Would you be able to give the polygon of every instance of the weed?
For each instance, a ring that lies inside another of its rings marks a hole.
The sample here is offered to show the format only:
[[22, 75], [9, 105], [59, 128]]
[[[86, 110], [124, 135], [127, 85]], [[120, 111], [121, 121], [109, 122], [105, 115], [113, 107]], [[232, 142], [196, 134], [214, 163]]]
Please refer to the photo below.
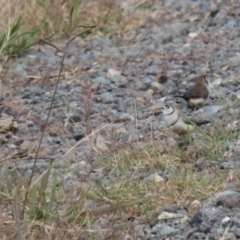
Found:
[[21, 32], [22, 23], [20, 18], [17, 18], [9, 27], [9, 28], [0, 34], [0, 54], [4, 54], [9, 55], [18, 54], [32, 46], [36, 41], [35, 38], [37, 31], [31, 31]]

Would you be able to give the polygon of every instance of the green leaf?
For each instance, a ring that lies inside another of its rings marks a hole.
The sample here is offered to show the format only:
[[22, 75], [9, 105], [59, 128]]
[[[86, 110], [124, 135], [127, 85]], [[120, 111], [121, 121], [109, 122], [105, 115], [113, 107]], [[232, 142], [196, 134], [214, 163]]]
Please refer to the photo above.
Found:
[[70, 21], [71, 19], [70, 23], [71, 31], [75, 28], [76, 28], [78, 21], [77, 23], [78, 18], [79, 6], [79, 0], [73, 0], [73, 8], [71, 13], [71, 17]]
[[55, 201], [56, 193], [57, 185], [57, 181], [56, 177], [55, 177], [52, 184], [51, 193], [49, 207], [50, 212], [53, 208], [54, 203]]
[[37, 210], [36, 203], [38, 189], [38, 185], [36, 184], [33, 189], [31, 197], [30, 208], [29, 215], [30, 219], [34, 218], [34, 214], [35, 215], [37, 211], [36, 208]]

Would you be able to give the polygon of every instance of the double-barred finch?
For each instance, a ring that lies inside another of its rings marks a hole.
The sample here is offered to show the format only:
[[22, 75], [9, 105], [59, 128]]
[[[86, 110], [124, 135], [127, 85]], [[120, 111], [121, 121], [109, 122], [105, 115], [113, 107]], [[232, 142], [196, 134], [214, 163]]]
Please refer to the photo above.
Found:
[[176, 108], [172, 106], [168, 105], [164, 105], [163, 108], [163, 117], [166, 124], [172, 131], [180, 135], [186, 134], [190, 132], [196, 128], [193, 125], [186, 123], [180, 115], [179, 110]]
[[175, 96], [173, 97], [178, 97], [182, 98], [187, 102], [189, 107], [192, 108], [194, 108], [202, 104], [207, 100], [209, 93], [208, 85], [209, 86], [210, 86], [209, 77], [206, 75], [202, 75], [198, 77], [197, 76], [195, 85], [194, 85], [187, 90], [184, 94]]

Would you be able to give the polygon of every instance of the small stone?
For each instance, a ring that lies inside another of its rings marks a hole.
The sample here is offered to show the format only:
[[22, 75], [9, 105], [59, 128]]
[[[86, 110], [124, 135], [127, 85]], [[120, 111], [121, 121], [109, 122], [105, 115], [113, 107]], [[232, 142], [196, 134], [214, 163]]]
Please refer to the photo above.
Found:
[[17, 146], [13, 144], [9, 144], [8, 146], [13, 149], [16, 149], [17, 147]]
[[230, 208], [236, 207], [240, 207], [240, 193], [236, 191], [230, 190], [222, 192], [216, 194], [211, 198], [215, 206], [222, 206]]
[[197, 211], [201, 206], [201, 202], [199, 200], [195, 200], [191, 202], [191, 208], [193, 211]]
[[75, 100], [73, 103], [72, 101], [69, 105], [69, 108], [74, 109], [78, 106], [78, 104]]
[[220, 78], [217, 79], [212, 82], [213, 85], [220, 85], [222, 83], [222, 79]]
[[171, 227], [167, 225], [163, 225], [160, 233], [161, 233], [162, 236], [166, 236], [171, 234], [174, 233], [178, 232], [178, 230]]
[[181, 38], [177, 37], [172, 39], [172, 43], [177, 44], [181, 44], [183, 41], [183, 39]]
[[156, 183], [163, 182], [164, 182], [164, 180], [159, 174], [155, 173], [156, 174], [152, 174], [150, 177], [150, 179]]
[[196, 163], [195, 161], [194, 167], [198, 168], [200, 171], [202, 169], [206, 160], [203, 156], [202, 158], [197, 159]]
[[222, 228], [218, 228], [217, 231], [216, 231], [218, 235], [222, 235], [224, 233], [224, 229]]
[[6, 117], [0, 119], [0, 133], [4, 133], [10, 131], [14, 131], [18, 129], [18, 124], [14, 119], [13, 121], [13, 117], [9, 117], [5, 118]]
[[180, 31], [181, 35], [186, 36], [189, 34], [189, 29], [183, 28], [185, 29], [183, 29]]
[[114, 99], [113, 94], [108, 92], [105, 92], [101, 94], [101, 96], [103, 103], [112, 103]]
[[104, 175], [104, 173], [103, 169], [96, 169], [92, 171], [90, 175], [90, 179], [95, 181], [98, 180], [103, 179]]
[[240, 228], [238, 227], [236, 227], [233, 231], [236, 237], [240, 237]]
[[68, 113], [67, 115], [69, 123], [70, 122], [74, 122], [72, 123], [80, 122], [82, 119], [80, 115], [78, 114], [73, 113]]
[[177, 218], [178, 216], [178, 215], [174, 213], [164, 212], [166, 211], [162, 212], [158, 217], [158, 220], [173, 219]]
[[0, 144], [3, 144], [7, 142], [7, 138], [4, 136], [6, 135], [0, 134]]
[[125, 76], [120, 76], [116, 75], [112, 77], [111, 78], [111, 82], [116, 84], [117, 86], [121, 88], [125, 88], [127, 86], [128, 82], [127, 78], [123, 77]]
[[44, 122], [46, 121], [47, 117], [47, 115], [45, 113], [41, 112], [40, 115], [40, 120]]
[[98, 77], [94, 79], [93, 78], [94, 83], [98, 83], [106, 85], [109, 85], [110, 84], [110, 80], [108, 78], [104, 77]]
[[133, 121], [135, 120], [135, 117], [130, 114], [126, 113], [122, 113], [121, 115], [115, 117], [113, 120], [114, 123], [118, 123], [122, 122]]
[[231, 29], [232, 30], [236, 27], [236, 23], [235, 20], [232, 20], [228, 21], [225, 25], [225, 27]]
[[26, 170], [24, 175], [26, 176], [24, 177], [30, 177], [32, 173], [32, 170], [30, 169], [28, 169]]
[[138, 132], [134, 130], [134, 131], [127, 132], [123, 134], [119, 137], [119, 141], [124, 143], [135, 142], [137, 141], [141, 138], [141, 134], [140, 137]]
[[53, 137], [57, 137], [59, 134], [59, 129], [58, 128], [53, 126], [53, 127], [49, 129], [49, 136]]
[[167, 76], [163, 75], [161, 75], [158, 80], [159, 82], [159, 83], [163, 84], [167, 82], [168, 78]]
[[193, 233], [193, 237], [192, 235], [193, 239], [207, 239], [205, 235], [205, 233], [201, 232], [197, 232]]
[[217, 106], [209, 106], [207, 109], [206, 113], [207, 115], [211, 115], [218, 112], [225, 107], [223, 106], [219, 106], [215, 105]]
[[231, 222], [231, 218], [229, 217], [225, 217], [222, 221], [221, 223], [223, 227], [225, 227]]
[[237, 239], [234, 233], [230, 232], [225, 233], [227, 234], [224, 233], [224, 240], [236, 240]]
[[113, 69], [109, 69], [107, 73], [107, 76], [110, 77], [117, 75], [120, 76], [121, 74], [121, 72], [117, 70]]
[[188, 36], [193, 39], [197, 37], [198, 35], [198, 33], [189, 33]]
[[189, 219], [188, 216], [183, 216], [185, 217], [181, 218], [180, 222], [182, 223], [180, 224], [186, 223], [188, 220]]
[[107, 143], [104, 138], [100, 135], [99, 134], [95, 140], [94, 146], [94, 150], [96, 150], [96, 152], [102, 152], [100, 153], [107, 152], [109, 151], [108, 145], [107, 147], [106, 143]]
[[20, 146], [20, 151], [23, 152], [29, 151], [34, 149], [35, 147], [34, 142], [26, 140], [26, 141], [23, 142]]
[[150, 96], [151, 98], [154, 92], [152, 89], [148, 89], [144, 95], [144, 97], [149, 98]]
[[20, 133], [27, 134], [28, 130], [29, 131], [28, 127], [26, 123], [20, 123], [19, 125], [19, 129], [18, 129]]
[[152, 87], [157, 89], [160, 94], [163, 90], [163, 88], [162, 84], [161, 84], [157, 82], [152, 82], [151, 85]]
[[236, 66], [234, 67], [239, 66], [240, 62], [240, 56], [235, 56], [231, 58], [230, 57], [229, 62], [231, 66]]

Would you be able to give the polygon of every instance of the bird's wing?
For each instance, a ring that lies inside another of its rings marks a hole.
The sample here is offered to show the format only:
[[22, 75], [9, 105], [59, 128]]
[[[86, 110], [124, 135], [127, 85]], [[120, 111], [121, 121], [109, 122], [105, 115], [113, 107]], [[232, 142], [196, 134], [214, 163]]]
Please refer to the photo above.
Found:
[[199, 98], [199, 91], [195, 89], [196, 90], [192, 90], [190, 89], [189, 91], [183, 94], [183, 96], [186, 100], [187, 99]]
[[201, 96], [203, 98], [207, 98], [208, 96], [208, 91], [205, 87], [199, 86], [199, 88], [193, 87], [195, 88], [190, 88], [187, 92], [183, 94], [183, 97], [186, 99], [192, 99], [196, 98], [195, 99], [200, 97]]

